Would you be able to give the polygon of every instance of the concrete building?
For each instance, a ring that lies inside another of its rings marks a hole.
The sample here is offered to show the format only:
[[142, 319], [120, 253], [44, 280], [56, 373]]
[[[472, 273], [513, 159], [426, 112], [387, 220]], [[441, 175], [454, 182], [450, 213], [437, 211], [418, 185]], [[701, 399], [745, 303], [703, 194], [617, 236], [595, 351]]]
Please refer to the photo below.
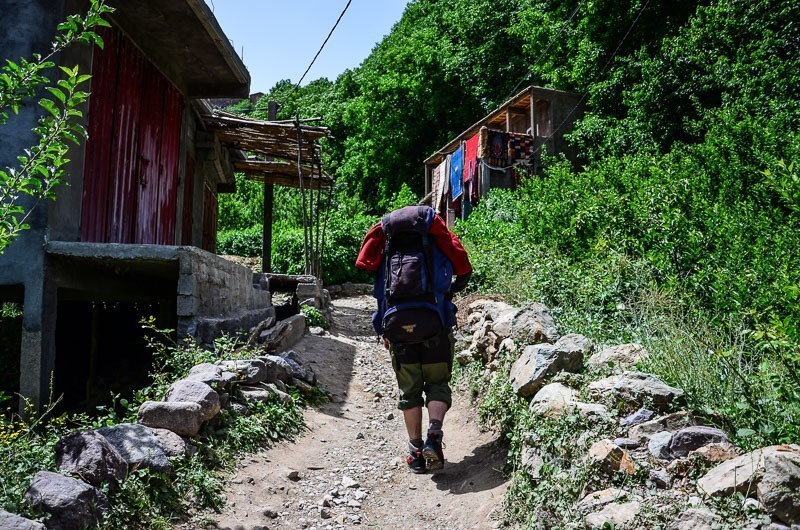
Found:
[[[572, 129], [574, 122], [584, 114], [583, 99], [577, 94], [530, 85], [488, 114], [434, 153], [424, 161], [426, 202], [430, 204], [452, 225], [457, 217], [465, 219], [469, 214], [473, 205], [492, 188], [514, 188], [523, 177], [536, 174], [541, 167], [543, 154], [563, 154], [575, 164], [578, 155], [564, 138]], [[450, 166], [454, 156], [457, 161]], [[459, 178], [454, 177], [457, 170]]]
[[[209, 114], [204, 98], [247, 98], [251, 77], [203, 0], [139, 0], [115, 2], [111, 28], [103, 29], [104, 49], [75, 46], [56, 60], [92, 74], [91, 95], [83, 116], [89, 139], [71, 152], [66, 185], [59, 187], [56, 201], [31, 204], [30, 227], [0, 257], [0, 301], [22, 304], [18, 357], [4, 353], [5, 382], [38, 405], [62, 393], [69, 404], [86, 403], [144, 378], [151, 360], [144, 350], [138, 319], [152, 313], [159, 326], [177, 329], [180, 335], [197, 335], [210, 321], [227, 328], [248, 327], [274, 314], [269, 291], [255, 288], [251, 271], [215, 256], [217, 194], [234, 190], [233, 163], [241, 153], [221, 143], [216, 132], [207, 127], [203, 117]], [[4, 31], [0, 36], [0, 55], [14, 60], [49, 50], [57, 24], [73, 13], [85, 12], [88, 2], [81, 0], [0, 0]], [[33, 104], [0, 128], [0, 165], [13, 166], [22, 150], [37, 141], [31, 131], [40, 115]]]

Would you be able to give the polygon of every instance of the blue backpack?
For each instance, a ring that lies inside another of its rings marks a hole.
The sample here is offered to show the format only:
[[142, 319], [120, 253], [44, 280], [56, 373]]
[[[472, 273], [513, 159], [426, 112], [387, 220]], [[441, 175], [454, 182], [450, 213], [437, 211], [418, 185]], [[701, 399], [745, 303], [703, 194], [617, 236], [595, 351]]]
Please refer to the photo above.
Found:
[[450, 261], [431, 240], [428, 233], [435, 215], [434, 210], [427, 206], [409, 206], [390, 213], [381, 220], [382, 228], [386, 237], [386, 246], [383, 260], [376, 273], [374, 292], [378, 307], [371, 320], [376, 333], [394, 343], [422, 343], [440, 335], [443, 331], [456, 325], [455, 308], [447, 295], [451, 288], [453, 269]]

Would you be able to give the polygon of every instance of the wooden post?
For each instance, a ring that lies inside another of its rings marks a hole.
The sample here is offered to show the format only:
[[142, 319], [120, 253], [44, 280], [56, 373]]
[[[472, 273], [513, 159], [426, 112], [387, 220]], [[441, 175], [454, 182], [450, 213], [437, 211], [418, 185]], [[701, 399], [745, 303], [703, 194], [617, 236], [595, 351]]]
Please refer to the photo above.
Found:
[[[263, 210], [264, 208], [263, 229], [262, 262], [262, 272], [266, 273], [272, 272], [271, 263], [272, 232], [273, 216], [274, 192], [274, 188], [272, 184], [268, 184], [265, 177], [264, 186]], [[278, 103], [275, 101], [268, 102], [268, 120], [271, 121], [275, 120], [277, 116]]]

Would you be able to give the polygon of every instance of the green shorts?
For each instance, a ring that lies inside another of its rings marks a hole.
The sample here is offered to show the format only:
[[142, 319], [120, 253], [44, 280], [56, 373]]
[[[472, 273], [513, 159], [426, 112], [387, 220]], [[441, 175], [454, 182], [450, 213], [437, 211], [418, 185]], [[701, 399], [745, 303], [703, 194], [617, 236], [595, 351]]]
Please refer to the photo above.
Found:
[[[450, 384], [455, 341], [452, 332], [448, 331], [438, 337], [426, 343], [412, 344], [390, 344], [390, 353], [398, 384], [399, 392], [398, 408], [404, 410], [428, 404], [431, 400], [445, 402], [449, 408], [452, 404]], [[423, 392], [426, 397], [423, 401]]]

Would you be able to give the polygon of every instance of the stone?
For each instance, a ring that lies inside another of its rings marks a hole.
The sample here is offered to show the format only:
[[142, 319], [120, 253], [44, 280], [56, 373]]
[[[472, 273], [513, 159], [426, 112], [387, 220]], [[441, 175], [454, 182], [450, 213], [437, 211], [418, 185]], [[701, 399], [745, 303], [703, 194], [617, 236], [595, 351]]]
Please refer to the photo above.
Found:
[[306, 319], [304, 313], [300, 313], [291, 316], [278, 322], [272, 327], [262, 332], [259, 337], [260, 341], [269, 349], [279, 351], [283, 350], [292, 346], [301, 340], [305, 334], [306, 324]]
[[640, 443], [646, 443], [650, 436], [658, 432], [665, 431], [675, 432], [685, 427], [697, 425], [697, 421], [686, 411], [676, 412], [631, 427], [628, 432], [628, 437], [640, 441]]
[[167, 457], [178, 457], [188, 453], [192, 452], [191, 447], [182, 437], [170, 430], [158, 428], [150, 428], [150, 430], [155, 437], [160, 443]]
[[195, 402], [179, 401], [164, 402], [146, 401], [141, 405], [137, 414], [137, 421], [146, 427], [167, 429], [179, 435], [190, 437], [194, 436], [198, 433], [203, 422], [203, 418], [201, 406]]
[[741, 455], [743, 451], [729, 442], [721, 442], [717, 443], [711, 443], [703, 446], [689, 453], [689, 458], [697, 459], [708, 463], [717, 464], [731, 459]]
[[615, 375], [593, 382], [589, 384], [589, 393], [598, 398], [609, 397], [615, 401], [633, 406], [642, 407], [646, 402], [659, 410], [665, 410], [674, 404], [681, 402], [684, 394], [683, 390], [668, 385], [655, 376], [640, 372], [624, 372], [623, 374]]
[[779, 454], [795, 455], [800, 453], [800, 446], [792, 444], [765, 447], [726, 461], [709, 470], [707, 474], [697, 481], [698, 490], [711, 497], [725, 497], [737, 492], [745, 494], [749, 491], [755, 491], [764, 470], [764, 463], [766, 458]]
[[267, 371], [267, 375], [264, 382], [269, 383], [274, 383], [278, 381], [285, 383], [289, 383], [293, 375], [293, 371], [292, 367], [287, 360], [280, 356], [274, 355], [270, 355], [259, 358], [265, 363]]
[[655, 412], [645, 408], [640, 408], [635, 412], [626, 417], [620, 421], [620, 426], [625, 427], [632, 427], [646, 422], [651, 420], [655, 418]]
[[510, 313], [501, 313], [494, 321], [493, 332], [502, 338], [511, 337], [517, 344], [526, 345], [555, 342], [560, 336], [548, 308], [541, 303], [534, 303], [512, 312], [510, 322], [506, 323], [504, 317]]
[[669, 527], [669, 530], [715, 530], [723, 526], [724, 521], [721, 517], [706, 509], [698, 508], [689, 508], [678, 516]]
[[238, 387], [238, 392], [241, 397], [255, 401], [263, 402], [267, 402], [276, 397], [282, 403], [287, 403], [291, 402], [293, 398], [288, 394], [280, 390], [273, 384], [263, 384], [255, 386], [243, 385]]
[[189, 380], [202, 382], [210, 386], [217, 391], [221, 391], [233, 381], [236, 376], [231, 372], [223, 370], [221, 366], [209, 363], [202, 363], [191, 368], [185, 379]]
[[676, 457], [685, 457], [692, 451], [711, 443], [730, 442], [726, 434], [719, 429], [706, 426], [692, 426], [681, 429], [674, 434], [670, 442], [669, 449], [670, 453]]
[[128, 464], [129, 468], [147, 467], [157, 472], [170, 472], [170, 465], [162, 445], [149, 429], [143, 425], [133, 424], [121, 424], [119, 425], [101, 428], [96, 431], [106, 438]]
[[669, 448], [674, 433], [667, 431], [662, 431], [652, 435], [648, 441], [648, 449], [651, 455], [657, 458], [668, 460], [673, 459]]
[[233, 382], [239, 384], [252, 384], [261, 382], [265, 380], [267, 376], [267, 371], [265, 363], [259, 359], [251, 359], [247, 360], [230, 360], [218, 361], [218, 365], [224, 370], [234, 373], [235, 375]]
[[560, 371], [576, 372], [581, 370], [584, 352], [592, 347], [590, 341], [581, 335], [568, 335], [558, 340], [555, 344], [544, 343], [526, 347], [519, 358], [513, 363], [510, 374], [510, 384], [516, 393], [523, 396], [535, 395], [544, 384], [544, 380]]
[[648, 357], [649, 354], [642, 344], [629, 343], [615, 346], [606, 347], [592, 355], [587, 361], [587, 367], [592, 370], [596, 370], [611, 366], [615, 369], [627, 369], [631, 368]]
[[574, 402], [574, 405], [580, 415], [585, 418], [590, 419], [606, 421], [611, 421], [611, 414], [604, 405], [596, 403], [592, 403]]
[[202, 421], [208, 421], [217, 415], [221, 409], [219, 394], [206, 383], [199, 381], [183, 379], [175, 382], [170, 386], [165, 396], [164, 401], [169, 402], [191, 402], [196, 403], [200, 406]]
[[536, 481], [541, 480], [541, 470], [545, 463], [539, 452], [534, 447], [526, 446], [523, 451], [522, 456], [522, 468], [527, 473], [531, 480]]
[[290, 350], [280, 355], [291, 367], [293, 377], [312, 385], [316, 384], [316, 374], [309, 368], [305, 366], [303, 361], [299, 355], [294, 350]]
[[11, 513], [4, 510], [0, 509], [0, 528], [7, 530], [45, 530], [46, 528], [42, 523], [24, 518], [16, 514]]
[[630, 496], [629, 492], [616, 488], [608, 488], [608, 489], [597, 491], [586, 495], [582, 500], [578, 502], [575, 508], [577, 512], [583, 515], [593, 512], [613, 502], [625, 500]]
[[577, 396], [577, 391], [560, 383], [552, 383], [542, 387], [535, 395], [530, 403], [530, 410], [534, 413], [550, 417], [558, 416], [573, 408], [573, 405]]
[[611, 503], [605, 506], [601, 511], [590, 514], [586, 516], [585, 522], [588, 529], [592, 529], [602, 527], [607, 523], [613, 524], [613, 528], [621, 530], [632, 527], [633, 522], [639, 513], [641, 505], [637, 500], [625, 503]]
[[472, 350], [468, 349], [462, 351], [455, 354], [455, 360], [462, 366], [466, 365], [474, 360]]
[[127, 473], [127, 464], [123, 458], [107, 439], [95, 431], [82, 430], [73, 432], [59, 439], [54, 448], [56, 465], [61, 470], [71, 475], [77, 475], [90, 484], [97, 487], [104, 483], [110, 483], [114, 485], [124, 480]]
[[517, 310], [504, 302], [485, 299], [480, 299], [469, 304], [467, 311], [468, 315], [478, 314], [487, 320], [495, 321], [501, 314], [508, 312], [514, 312]]
[[664, 470], [655, 469], [651, 469], [648, 476], [649, 480], [653, 482], [657, 487], [663, 489], [667, 489], [671, 486], [672, 478], [668, 472]]
[[681, 477], [685, 477], [689, 472], [692, 468], [691, 461], [687, 458], [677, 458], [671, 461], [670, 461], [666, 468], [668, 472], [674, 476]]
[[341, 483], [342, 487], [347, 488], [357, 488], [359, 487], [359, 483], [351, 478], [347, 476], [343, 476], [342, 480], [341, 478]]
[[109, 505], [105, 496], [96, 488], [80, 480], [59, 474], [46, 471], [37, 472], [25, 494], [25, 498], [37, 512], [50, 514], [47, 527], [58, 529], [69, 529], [92, 528], [98, 525], [109, 510]]
[[777, 451], [764, 457], [762, 477], [757, 487], [758, 499], [763, 506], [765, 511], [787, 525], [800, 525], [800, 451]]
[[617, 438], [614, 440], [614, 444], [626, 450], [631, 449], [637, 449], [642, 445], [638, 441], [628, 438]]
[[603, 439], [593, 444], [590, 448], [588, 454], [588, 459], [598, 465], [602, 470], [608, 473], [620, 472], [629, 475], [634, 474], [636, 469], [634, 464], [628, 453], [623, 449], [614, 444], [611, 440]]

